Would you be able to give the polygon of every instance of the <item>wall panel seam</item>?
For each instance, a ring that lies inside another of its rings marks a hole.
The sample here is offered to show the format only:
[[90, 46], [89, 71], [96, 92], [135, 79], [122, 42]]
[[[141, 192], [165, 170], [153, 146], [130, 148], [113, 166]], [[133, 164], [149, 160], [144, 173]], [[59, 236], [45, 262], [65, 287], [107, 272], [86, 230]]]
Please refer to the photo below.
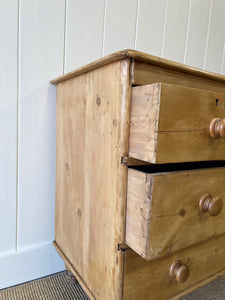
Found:
[[136, 13], [136, 18], [135, 31], [134, 44], [134, 48], [136, 51], [137, 47], [137, 43], [138, 27], [139, 17], [139, 13], [140, 1], [142, 0], [137, 0]]
[[224, 63], [225, 55], [225, 40], [224, 42], [223, 53], [221, 67], [220, 73], [223, 74]]
[[16, 253], [18, 250], [18, 232], [19, 230], [18, 221], [19, 193], [19, 142], [20, 118], [20, 16], [21, 0], [18, 0], [17, 5], [18, 5], [17, 18], [17, 138], [16, 165], [16, 226], [15, 243], [15, 247]]
[[204, 70], [206, 65], [207, 51], [208, 48], [209, 34], [211, 22], [212, 6], [212, 1], [214, 0], [211, 0], [209, 14], [208, 27], [207, 31], [207, 35], [205, 49], [205, 54], [203, 66], [203, 68]]
[[187, 24], [186, 39], [185, 43], [184, 56], [184, 61], [183, 59], [184, 64], [186, 63], [187, 47], [188, 40], [189, 34], [190, 19], [191, 13], [192, 4], [192, 0], [189, 1], [189, 5], [188, 20]]
[[168, 0], [166, 0], [165, 5], [164, 20], [163, 27], [162, 40], [161, 53], [161, 57], [163, 56], [164, 48], [165, 34], [166, 28], [167, 12], [168, 4]]
[[104, 9], [103, 24], [102, 39], [102, 56], [101, 54], [102, 58], [104, 56], [105, 48], [105, 37], [106, 25], [107, 9], [107, 0], [104, 0]]
[[68, 9], [68, 1], [70, 0], [65, 0], [65, 6], [64, 21], [64, 38], [63, 53], [63, 74], [65, 74], [66, 66], [66, 52], [67, 46], [66, 48], [67, 40], [67, 17], [68, 17], [67, 13]]

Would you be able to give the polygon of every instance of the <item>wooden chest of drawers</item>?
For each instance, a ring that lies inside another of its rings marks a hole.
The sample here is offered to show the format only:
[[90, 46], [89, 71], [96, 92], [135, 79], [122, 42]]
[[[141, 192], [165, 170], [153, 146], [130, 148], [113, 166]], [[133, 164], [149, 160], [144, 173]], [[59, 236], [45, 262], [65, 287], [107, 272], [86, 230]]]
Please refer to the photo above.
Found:
[[196, 69], [129, 49], [113, 54], [51, 81], [57, 85], [56, 211], [55, 238], [55, 246], [65, 262], [66, 266], [76, 277], [91, 299], [112, 300], [157, 300], [177, 298], [223, 274], [225, 267], [225, 210], [223, 206], [225, 199], [225, 77]]

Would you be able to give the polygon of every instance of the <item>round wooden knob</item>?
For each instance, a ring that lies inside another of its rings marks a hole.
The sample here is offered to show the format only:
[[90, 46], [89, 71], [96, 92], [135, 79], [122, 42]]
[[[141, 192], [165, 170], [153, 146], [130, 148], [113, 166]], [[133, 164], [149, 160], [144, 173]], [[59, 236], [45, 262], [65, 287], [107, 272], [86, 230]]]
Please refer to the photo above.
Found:
[[220, 138], [225, 138], [225, 119], [222, 119], [222, 120], [219, 118], [215, 118], [211, 121], [210, 125], [209, 132], [212, 138], [217, 138], [222, 137]]
[[207, 212], [212, 216], [217, 216], [221, 211], [223, 207], [223, 203], [222, 199], [218, 197], [214, 197], [214, 199], [210, 194], [206, 193], [208, 194], [203, 195], [200, 200], [199, 203], [199, 208], [201, 212]]
[[177, 281], [181, 283], [187, 280], [189, 276], [189, 267], [186, 265], [181, 263], [181, 261], [176, 261], [171, 265], [170, 270], [170, 275], [171, 277], [175, 277]]

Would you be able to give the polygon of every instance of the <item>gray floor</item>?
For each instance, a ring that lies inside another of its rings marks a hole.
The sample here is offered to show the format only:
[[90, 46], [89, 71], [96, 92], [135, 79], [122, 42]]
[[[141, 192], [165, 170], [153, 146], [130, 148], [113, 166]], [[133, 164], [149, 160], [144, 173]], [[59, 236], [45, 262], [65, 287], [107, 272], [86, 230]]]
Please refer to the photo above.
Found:
[[[69, 283], [66, 277], [65, 272], [61, 272], [47, 277], [20, 285], [7, 289], [0, 291], [0, 300], [62, 300], [87, 300], [89, 299], [86, 295], [78, 283], [74, 285]], [[225, 299], [225, 276], [224, 276], [205, 286], [180, 299], [181, 300], [214, 300], [212, 299], [221, 300]], [[139, 300], [146, 300], [144, 299], [136, 299]]]
[[224, 300], [225, 298], [225, 276], [223, 276], [210, 283], [209, 284], [202, 287], [183, 297], [179, 300], [215, 300], [213, 299], [220, 300]]

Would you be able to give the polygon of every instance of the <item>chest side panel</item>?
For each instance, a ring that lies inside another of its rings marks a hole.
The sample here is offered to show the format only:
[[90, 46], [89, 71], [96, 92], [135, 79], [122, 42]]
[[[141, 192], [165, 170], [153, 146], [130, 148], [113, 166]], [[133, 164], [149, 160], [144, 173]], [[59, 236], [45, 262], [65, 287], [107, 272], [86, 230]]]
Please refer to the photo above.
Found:
[[55, 235], [57, 244], [67, 258], [76, 270], [96, 299], [122, 299], [122, 254], [118, 249], [118, 244], [124, 241], [125, 206], [126, 196], [127, 167], [121, 164], [121, 157], [128, 154], [128, 137], [130, 110], [129, 59], [125, 59], [63, 82], [58, 84], [57, 89], [57, 153], [56, 176], [56, 230]]

